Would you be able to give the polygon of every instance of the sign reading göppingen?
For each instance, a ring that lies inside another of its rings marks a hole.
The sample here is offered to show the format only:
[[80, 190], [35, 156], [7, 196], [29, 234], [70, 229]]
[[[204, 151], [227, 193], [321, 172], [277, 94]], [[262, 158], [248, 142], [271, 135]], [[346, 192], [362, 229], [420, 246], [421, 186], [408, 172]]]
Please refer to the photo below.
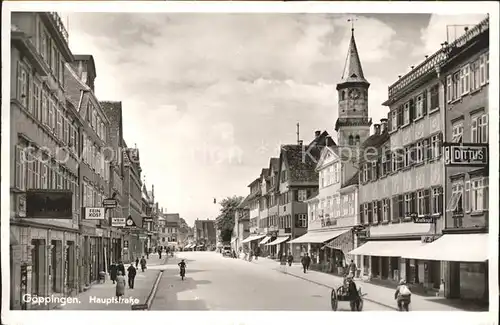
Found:
[[449, 166], [471, 166], [484, 167], [488, 165], [489, 157], [488, 144], [483, 144], [473, 143], [469, 144], [451, 143], [446, 143], [443, 145], [444, 151], [445, 164]]

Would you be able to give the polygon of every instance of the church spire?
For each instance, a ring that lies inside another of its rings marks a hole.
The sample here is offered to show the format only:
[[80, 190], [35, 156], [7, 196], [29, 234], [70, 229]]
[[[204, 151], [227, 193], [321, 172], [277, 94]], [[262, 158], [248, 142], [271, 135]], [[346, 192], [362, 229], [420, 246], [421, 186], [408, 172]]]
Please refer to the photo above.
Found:
[[347, 83], [364, 83], [369, 85], [369, 83], [364, 77], [364, 76], [359, 56], [355, 40], [354, 33], [354, 29], [352, 26], [351, 31], [352, 32], [349, 46], [346, 60], [345, 65], [342, 76], [340, 84]]

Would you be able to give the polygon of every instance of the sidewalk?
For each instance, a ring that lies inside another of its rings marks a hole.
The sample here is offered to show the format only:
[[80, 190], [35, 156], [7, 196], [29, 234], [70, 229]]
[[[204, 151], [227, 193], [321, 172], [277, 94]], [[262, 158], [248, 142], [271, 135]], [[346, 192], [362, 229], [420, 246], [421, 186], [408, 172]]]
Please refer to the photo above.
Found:
[[[304, 274], [300, 263], [294, 263], [291, 267], [287, 266], [282, 266], [276, 261], [265, 258], [260, 258], [256, 261], [254, 260], [250, 263], [258, 264], [264, 267], [320, 285], [333, 289], [342, 285], [343, 281], [342, 277], [315, 271], [309, 271]], [[431, 297], [412, 294], [411, 309], [415, 311], [485, 311], [485, 309], [472, 305], [466, 303], [460, 300], [454, 300], [441, 297]], [[357, 286], [361, 288], [362, 293], [366, 294], [364, 297], [365, 300], [396, 310], [396, 303], [394, 299], [394, 289], [373, 284], [360, 280], [355, 280]]]
[[[72, 303], [68, 302], [65, 306], [60, 305], [54, 309], [61, 310], [131, 310], [131, 304], [142, 304], [146, 302], [160, 270], [147, 268], [145, 272], [141, 271], [139, 266], [135, 280], [134, 289], [129, 289], [127, 284], [124, 295], [121, 302], [114, 302], [111, 300], [115, 295], [116, 285], [107, 277], [106, 282], [102, 284], [95, 284], [86, 291], [77, 295], [78, 302]], [[167, 263], [167, 258], [158, 259], [157, 255], [151, 254], [148, 260], [148, 266], [160, 265]], [[128, 268], [129, 264], [124, 267]]]

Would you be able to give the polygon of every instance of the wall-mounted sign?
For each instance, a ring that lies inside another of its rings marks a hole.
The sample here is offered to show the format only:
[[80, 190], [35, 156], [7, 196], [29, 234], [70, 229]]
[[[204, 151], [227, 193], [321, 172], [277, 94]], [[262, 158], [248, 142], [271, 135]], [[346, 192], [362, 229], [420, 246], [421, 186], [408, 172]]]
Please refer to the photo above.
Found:
[[412, 219], [414, 223], [420, 224], [433, 223], [435, 222], [438, 216], [430, 215], [419, 215], [416, 213], [409, 213], [405, 215], [410, 218]]
[[143, 222], [153, 222], [153, 218], [148, 216], [147, 217], [143, 217]]
[[28, 190], [26, 193], [26, 216], [30, 218], [57, 219], [72, 219], [72, 191], [66, 190]]
[[473, 143], [469, 144], [451, 143], [443, 143], [444, 155], [444, 159], [445, 165], [450, 166], [472, 166], [483, 167], [488, 166], [489, 158], [488, 144], [481, 144]]
[[126, 218], [121, 218], [123, 217], [117, 218], [113, 217], [112, 220], [112, 226], [115, 227], [125, 227], [126, 223]]
[[124, 248], [128, 248], [129, 244], [128, 240], [124, 240]]
[[126, 220], [126, 227], [131, 228], [137, 227], [134, 220], [133, 219], [130, 215], [129, 215]]
[[91, 208], [83, 208], [84, 210], [84, 216], [86, 220], [104, 220], [105, 218], [105, 208], [95, 207]]
[[102, 204], [104, 208], [109, 208], [107, 209], [116, 208], [117, 206], [117, 201], [115, 199], [109, 198], [103, 200]]

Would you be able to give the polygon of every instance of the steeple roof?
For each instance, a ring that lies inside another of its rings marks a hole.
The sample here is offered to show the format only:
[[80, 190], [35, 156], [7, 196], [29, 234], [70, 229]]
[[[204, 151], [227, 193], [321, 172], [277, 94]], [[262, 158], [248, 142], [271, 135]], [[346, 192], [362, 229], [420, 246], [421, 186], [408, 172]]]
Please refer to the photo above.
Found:
[[365, 83], [369, 85], [369, 83], [364, 77], [364, 76], [359, 56], [355, 40], [354, 33], [354, 28], [351, 29], [352, 32], [345, 65], [340, 84], [347, 83]]

